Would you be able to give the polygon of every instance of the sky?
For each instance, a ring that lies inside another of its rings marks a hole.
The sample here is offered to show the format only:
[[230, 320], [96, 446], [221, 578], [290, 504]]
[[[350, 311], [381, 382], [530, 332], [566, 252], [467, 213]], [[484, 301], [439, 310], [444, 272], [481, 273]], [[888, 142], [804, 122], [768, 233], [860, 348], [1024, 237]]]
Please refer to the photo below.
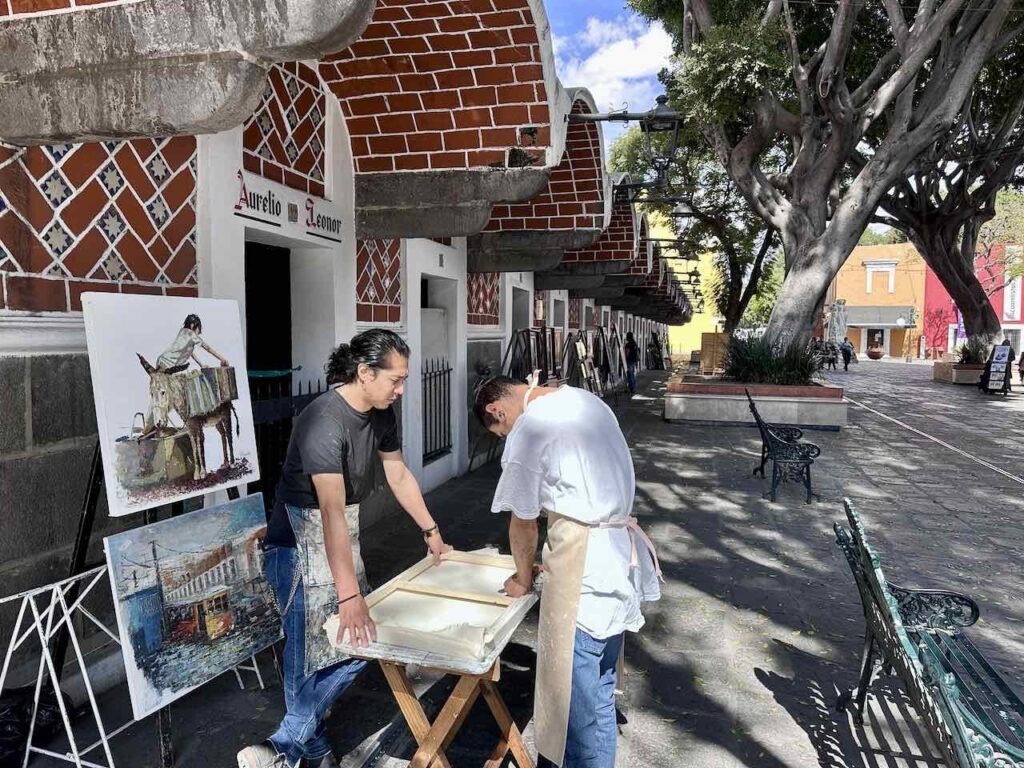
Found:
[[[663, 91], [657, 79], [657, 72], [667, 64], [671, 55], [671, 40], [660, 24], [650, 24], [630, 10], [623, 0], [548, 0], [545, 4], [551, 27], [558, 75], [564, 87], [589, 87], [601, 112], [627, 108], [635, 112], [646, 111], [655, 105], [655, 97]], [[624, 123], [605, 123], [604, 127], [606, 148], [629, 126]]]

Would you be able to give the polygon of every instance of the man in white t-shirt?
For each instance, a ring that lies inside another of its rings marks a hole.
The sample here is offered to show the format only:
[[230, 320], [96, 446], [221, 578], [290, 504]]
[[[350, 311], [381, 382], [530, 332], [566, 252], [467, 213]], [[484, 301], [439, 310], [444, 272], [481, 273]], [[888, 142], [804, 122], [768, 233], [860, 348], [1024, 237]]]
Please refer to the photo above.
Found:
[[477, 392], [474, 409], [480, 422], [493, 433], [506, 438], [501, 475], [491, 512], [512, 511], [509, 537], [518, 572], [505, 583], [510, 596], [522, 595], [532, 589], [541, 512], [549, 518], [543, 556], [545, 574], [541, 599], [535, 707], [536, 737], [541, 766], [556, 765], [566, 768], [614, 768], [617, 731], [614, 700], [617, 664], [625, 631], [637, 632], [643, 625], [640, 602], [660, 598], [657, 561], [650, 543], [631, 516], [636, 481], [629, 449], [613, 412], [597, 397], [581, 389], [540, 387], [499, 376], [484, 383]]

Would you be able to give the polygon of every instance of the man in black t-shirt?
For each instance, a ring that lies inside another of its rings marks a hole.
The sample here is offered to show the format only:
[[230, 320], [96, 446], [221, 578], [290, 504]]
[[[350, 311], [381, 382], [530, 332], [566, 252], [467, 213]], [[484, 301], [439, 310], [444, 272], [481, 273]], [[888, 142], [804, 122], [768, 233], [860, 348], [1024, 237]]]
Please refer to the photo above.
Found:
[[278, 598], [285, 633], [284, 678], [286, 713], [277, 731], [264, 743], [247, 747], [237, 754], [238, 768], [330, 768], [337, 765], [330, 751], [323, 724], [324, 715], [366, 664], [363, 660], [340, 656], [333, 650], [322, 627], [327, 618], [337, 613], [341, 622], [337, 639], [361, 648], [377, 637], [363, 596], [368, 590], [358, 544], [358, 505], [373, 492], [380, 467], [394, 496], [421, 529], [429, 551], [436, 559], [448, 550], [425, 504], [416, 479], [406, 467], [401, 452], [401, 436], [393, 403], [402, 394], [408, 374], [409, 348], [396, 333], [375, 328], [355, 336], [350, 344], [340, 345], [326, 365], [330, 390], [312, 402], [295, 421], [266, 537], [265, 573]]

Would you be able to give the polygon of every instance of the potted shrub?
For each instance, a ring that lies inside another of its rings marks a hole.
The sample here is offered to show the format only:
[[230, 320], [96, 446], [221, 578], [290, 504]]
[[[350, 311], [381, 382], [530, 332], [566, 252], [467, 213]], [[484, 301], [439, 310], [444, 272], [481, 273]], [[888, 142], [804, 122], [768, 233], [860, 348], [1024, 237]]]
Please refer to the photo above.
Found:
[[989, 353], [990, 343], [988, 338], [981, 336], [968, 337], [966, 342], [956, 349], [957, 361], [953, 363], [937, 361], [934, 366], [933, 373], [933, 380], [957, 384], [977, 384], [984, 370]]
[[726, 378], [743, 383], [797, 386], [811, 384], [815, 375], [822, 369], [824, 362], [823, 354], [809, 345], [793, 342], [769, 342], [762, 336], [752, 336], [744, 339], [735, 337], [730, 340], [724, 363], [724, 374]]

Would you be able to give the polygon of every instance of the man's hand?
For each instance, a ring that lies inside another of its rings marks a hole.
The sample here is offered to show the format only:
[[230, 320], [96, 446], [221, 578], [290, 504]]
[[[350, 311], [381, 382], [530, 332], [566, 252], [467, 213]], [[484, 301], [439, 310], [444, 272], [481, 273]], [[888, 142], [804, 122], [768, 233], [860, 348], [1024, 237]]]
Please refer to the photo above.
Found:
[[435, 566], [440, 563], [442, 555], [452, 551], [452, 547], [444, 542], [440, 534], [439, 530], [435, 530], [426, 540], [429, 554], [432, 555]]
[[509, 597], [518, 598], [523, 596], [532, 590], [532, 584], [524, 586], [515, 573], [504, 582], [504, 591]]
[[369, 614], [368, 608], [363, 597], [359, 596], [342, 603], [339, 608], [339, 625], [337, 639], [337, 645], [346, 642], [346, 635], [350, 645], [359, 648], [367, 646], [376, 639], [376, 630], [375, 625]]

